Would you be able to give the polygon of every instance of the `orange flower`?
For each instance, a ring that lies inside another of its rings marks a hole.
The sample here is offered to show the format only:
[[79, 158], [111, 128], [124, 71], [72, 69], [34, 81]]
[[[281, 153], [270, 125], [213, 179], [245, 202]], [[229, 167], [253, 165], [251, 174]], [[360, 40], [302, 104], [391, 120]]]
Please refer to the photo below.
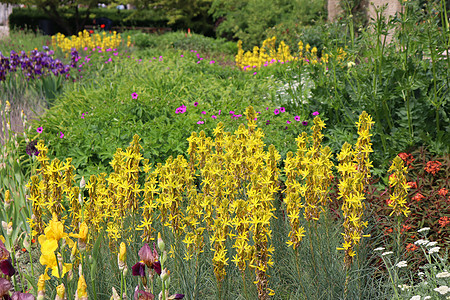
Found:
[[416, 193], [416, 194], [413, 198], [412, 196], [412, 200], [414, 200], [418, 202], [425, 198], [421, 193]]
[[407, 231], [412, 228], [410, 227], [412, 226], [406, 225], [402, 225], [401, 233], [402, 232]]
[[399, 153], [398, 156], [408, 165], [409, 165], [415, 160], [411, 154], [405, 153]]
[[385, 227], [384, 234], [387, 235], [388, 235], [393, 232], [393, 229], [391, 228]]
[[408, 243], [410, 244], [407, 244], [406, 249], [408, 252], [414, 251], [418, 249], [419, 247], [416, 245], [412, 243]]
[[446, 196], [448, 192], [449, 191], [445, 188], [441, 188], [438, 192], [438, 194], [442, 196]]
[[445, 217], [441, 217], [438, 222], [439, 222], [440, 226], [440, 227], [444, 227], [448, 225], [449, 223], [450, 225], [450, 217], [444, 216]]
[[417, 183], [415, 182], [407, 182], [407, 183], [411, 189], [417, 189]]
[[434, 175], [439, 171], [442, 164], [438, 161], [429, 161], [424, 169], [429, 173], [432, 173]]

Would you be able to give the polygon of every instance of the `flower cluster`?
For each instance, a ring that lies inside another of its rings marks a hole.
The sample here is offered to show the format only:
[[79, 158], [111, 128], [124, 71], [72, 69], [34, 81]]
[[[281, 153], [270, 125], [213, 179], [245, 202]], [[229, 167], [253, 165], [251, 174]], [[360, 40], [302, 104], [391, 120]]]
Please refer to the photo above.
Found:
[[337, 158], [340, 162], [338, 168], [341, 178], [339, 185], [339, 198], [343, 198], [343, 203], [342, 207], [344, 218], [344, 242], [339, 250], [345, 250], [345, 261], [347, 268], [351, 265], [353, 258], [356, 254], [355, 249], [365, 235], [363, 235], [363, 231], [367, 224], [363, 219], [365, 205], [364, 200], [365, 198], [364, 191], [370, 177], [370, 169], [372, 165], [369, 159], [369, 154], [373, 151], [371, 147], [370, 136], [370, 130], [374, 123], [369, 115], [365, 111], [361, 114], [357, 124], [359, 137], [353, 150], [349, 143], [344, 143], [341, 151]]
[[[315, 47], [311, 47], [308, 43], [305, 47], [301, 40], [298, 44], [298, 56], [294, 56], [291, 52], [289, 46], [284, 43], [282, 40], [276, 49], [276, 36], [263, 41], [261, 48], [255, 46], [252, 51], [245, 52], [242, 48], [242, 41], [238, 41], [238, 53], [235, 58], [236, 64], [241, 70], [246, 71], [257, 69], [275, 64], [282, 64], [294, 61], [300, 61], [307, 64], [316, 64], [327, 63], [331, 55], [323, 53], [321, 58], [318, 57], [318, 49]], [[346, 52], [341, 48], [339, 48], [335, 56], [338, 61], [344, 60], [346, 56]]]
[[410, 212], [407, 203], [407, 197], [409, 185], [406, 183], [406, 179], [407, 167], [404, 166], [403, 161], [398, 155], [393, 161], [392, 165], [388, 171], [392, 173], [389, 178], [389, 185], [391, 189], [390, 199], [388, 200], [388, 204], [392, 209], [391, 215], [394, 214], [397, 216], [404, 215], [406, 218]]
[[68, 74], [71, 68], [75, 67], [75, 62], [79, 59], [77, 51], [72, 51], [71, 56], [71, 64], [67, 65], [60, 60], [52, 57], [54, 51], [47, 51], [48, 47], [44, 46], [44, 51], [33, 50], [28, 54], [23, 51], [17, 53], [12, 50], [9, 57], [3, 56], [0, 51], [0, 81], [4, 81], [9, 73], [13, 73], [20, 69], [22, 73], [27, 80], [41, 77], [46, 75], [52, 73], [56, 76], [63, 74]]
[[101, 34], [91, 34], [85, 30], [80, 32], [76, 36], [66, 37], [60, 33], [52, 37], [52, 45], [53, 49], [61, 48], [62, 52], [68, 52], [73, 50], [71, 49], [76, 49], [80, 51], [85, 48], [94, 50], [97, 48], [101, 50], [109, 48], [116, 48], [120, 46], [122, 42], [121, 36], [114, 31], [111, 36], [104, 32]]

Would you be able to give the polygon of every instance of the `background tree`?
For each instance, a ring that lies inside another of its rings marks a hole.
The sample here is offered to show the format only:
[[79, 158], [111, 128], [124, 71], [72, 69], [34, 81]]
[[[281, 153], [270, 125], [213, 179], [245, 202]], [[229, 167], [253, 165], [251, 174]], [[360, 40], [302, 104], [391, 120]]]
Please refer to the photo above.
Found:
[[49, 19], [56, 23], [64, 32], [65, 34], [70, 35], [78, 32], [83, 29], [89, 17], [90, 9], [98, 7], [99, 2], [107, 4], [111, 1], [105, 0], [100, 1], [84, 0], [79, 1], [63, 0], [2, 0], [1, 3], [18, 4], [23, 4], [27, 6], [34, 6], [43, 11], [47, 15]]

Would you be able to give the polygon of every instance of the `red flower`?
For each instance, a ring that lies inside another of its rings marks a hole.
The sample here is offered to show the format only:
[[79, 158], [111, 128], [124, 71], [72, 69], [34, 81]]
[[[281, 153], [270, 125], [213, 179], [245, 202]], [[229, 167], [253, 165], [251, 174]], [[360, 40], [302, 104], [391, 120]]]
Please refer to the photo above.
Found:
[[412, 200], [419, 202], [420, 201], [425, 198], [421, 193], [417, 193], [413, 198], [412, 196]]
[[399, 153], [398, 156], [408, 165], [409, 165], [415, 160], [411, 154], [405, 153]]
[[416, 245], [412, 243], [408, 243], [410, 244], [407, 244], [406, 249], [408, 252], [414, 251], [418, 249], [419, 247]]
[[432, 173], [434, 175], [439, 171], [442, 164], [438, 161], [429, 161], [424, 169], [429, 173]]
[[441, 188], [438, 192], [438, 194], [442, 196], [446, 196], [448, 192], [449, 191], [445, 188]]
[[89, 33], [92, 34], [95, 32], [93, 30], [89, 30]]
[[385, 227], [384, 234], [387, 235], [388, 235], [393, 232], [393, 229], [391, 228]]
[[406, 184], [408, 184], [410, 188], [415, 189], [417, 189], [417, 183], [415, 182], [409, 182]]
[[450, 225], [450, 217], [444, 216], [445, 217], [441, 217], [438, 222], [439, 222], [440, 226], [440, 227], [444, 227], [448, 225], [449, 223]]
[[407, 231], [412, 228], [410, 227], [412, 226], [406, 225], [402, 225], [401, 233], [402, 232]]
[[100, 28], [104, 29], [102, 28], [105, 28], [105, 24], [101, 24], [100, 27]]

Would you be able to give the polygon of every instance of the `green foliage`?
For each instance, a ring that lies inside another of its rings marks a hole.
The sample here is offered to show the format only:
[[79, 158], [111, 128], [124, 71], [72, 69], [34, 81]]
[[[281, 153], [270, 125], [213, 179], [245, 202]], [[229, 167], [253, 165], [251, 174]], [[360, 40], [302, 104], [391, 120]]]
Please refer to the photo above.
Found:
[[163, 50], [169, 49], [182, 50], [195, 50], [210, 57], [217, 55], [221, 55], [225, 54], [229, 56], [232, 61], [237, 51], [237, 45], [233, 42], [228, 42], [224, 39], [216, 39], [197, 34], [188, 34], [185, 32], [171, 32], [161, 35], [151, 35], [142, 33], [134, 35], [133, 38], [137, 47], [141, 49], [148, 48], [155, 48]]
[[240, 1], [234, 1], [214, 0], [211, 9], [211, 13], [218, 22], [217, 35], [229, 38], [242, 40], [245, 48], [250, 49], [259, 44], [269, 36], [266, 31], [273, 27], [288, 25], [288, 26], [309, 25], [321, 20], [325, 17], [325, 5], [324, 1], [311, 1], [299, 0], [295, 1], [275, 0], [258, 1], [254, 0]]
[[[134, 10], [122, 10], [102, 8], [94, 8], [89, 10], [89, 12], [83, 8], [79, 8], [80, 13], [88, 13], [87, 18], [84, 25], [92, 25], [94, 19], [102, 17], [112, 20], [114, 26], [124, 26], [129, 27], [133, 26], [140, 27], [167, 27], [168, 20], [161, 11], [153, 10], [142, 10], [138, 11]], [[9, 25], [11, 29], [18, 28], [22, 29], [27, 28], [35, 30], [39, 27], [39, 20], [48, 19], [46, 13], [36, 8], [28, 7], [26, 8], [14, 8], [12, 13], [9, 17]], [[63, 18], [71, 25], [71, 34], [77, 34], [76, 19], [76, 15], [71, 11], [62, 9]], [[57, 23], [53, 23], [55, 33], [58, 32], [64, 32], [64, 28]], [[80, 31], [82, 28], [78, 28]]]

